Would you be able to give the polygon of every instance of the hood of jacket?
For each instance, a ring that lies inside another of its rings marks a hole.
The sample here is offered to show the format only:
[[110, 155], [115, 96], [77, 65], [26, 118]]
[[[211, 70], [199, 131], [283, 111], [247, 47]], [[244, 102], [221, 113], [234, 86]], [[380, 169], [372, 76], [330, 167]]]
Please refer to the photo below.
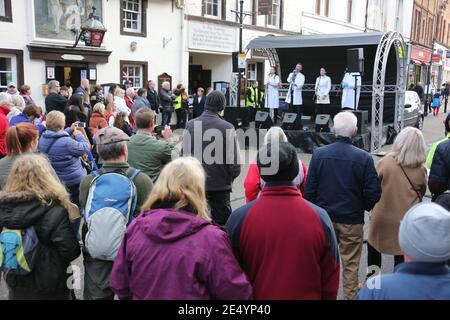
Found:
[[24, 191], [25, 192], [17, 192], [9, 193], [1, 191], [0, 194], [0, 227], [5, 227], [9, 229], [23, 229], [32, 225], [44, 215], [48, 211], [48, 207], [44, 206], [36, 197], [33, 193]]
[[42, 136], [45, 138], [51, 138], [49, 139], [62, 137], [66, 136], [68, 137], [70, 136], [68, 132], [64, 131], [59, 131], [55, 132], [55, 131], [46, 130], [43, 134]]
[[147, 236], [153, 241], [163, 243], [167, 243], [174, 242], [192, 235], [198, 232], [212, 223], [199, 217], [194, 214], [186, 211], [179, 211], [172, 209], [153, 209], [155, 210], [148, 211], [138, 217], [136, 223], [146, 236]]

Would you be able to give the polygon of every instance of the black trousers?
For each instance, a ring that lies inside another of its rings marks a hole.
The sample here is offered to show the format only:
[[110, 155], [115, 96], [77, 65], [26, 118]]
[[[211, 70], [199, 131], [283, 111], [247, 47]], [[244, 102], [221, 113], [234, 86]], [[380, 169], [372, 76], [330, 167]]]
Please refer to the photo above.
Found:
[[211, 211], [211, 215], [212, 219], [215, 223], [219, 225], [224, 226], [228, 220], [228, 219], [232, 212], [230, 198], [230, 191], [216, 191], [212, 192], [206, 192], [206, 197]]
[[177, 128], [185, 128], [186, 124], [186, 110], [182, 108], [175, 110], [177, 118]]
[[[382, 254], [379, 252], [373, 247], [368, 243], [367, 244], [367, 249], [368, 253], [367, 254], [368, 260], [367, 262], [369, 267], [372, 266], [376, 266], [380, 269], [381, 269], [382, 261]], [[404, 256], [402, 255], [397, 255], [399, 256], [394, 256], [394, 267], [404, 262]], [[367, 275], [367, 279], [368, 278], [374, 275], [374, 270], [373, 272]]]
[[448, 96], [446, 96], [445, 99], [445, 104], [444, 113], [447, 113], [448, 101]]

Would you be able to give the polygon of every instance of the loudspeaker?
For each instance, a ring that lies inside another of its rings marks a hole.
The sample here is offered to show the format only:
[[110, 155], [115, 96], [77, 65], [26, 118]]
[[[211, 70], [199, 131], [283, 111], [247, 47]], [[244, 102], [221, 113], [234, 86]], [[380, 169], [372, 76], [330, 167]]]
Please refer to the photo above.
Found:
[[283, 118], [282, 127], [283, 130], [303, 130], [303, 127], [301, 118], [295, 113], [285, 113]]
[[269, 113], [268, 112], [264, 112], [258, 111], [255, 116], [255, 128], [258, 129], [269, 129], [274, 126], [274, 125]]
[[233, 124], [236, 129], [241, 128], [243, 124], [242, 123], [242, 119], [240, 115], [240, 108], [239, 108], [235, 106], [226, 106], [224, 112], [224, 119], [228, 122], [232, 124]]
[[316, 116], [315, 123], [315, 128], [316, 132], [329, 132], [330, 122], [331, 117], [327, 114], [319, 114]]
[[368, 120], [369, 118], [369, 112], [367, 111], [358, 110], [356, 111], [352, 111], [355, 116], [357, 117], [358, 129], [358, 134], [364, 134], [368, 132], [369, 124]]
[[233, 71], [231, 72], [236, 73], [240, 72], [239, 71], [238, 66], [238, 60], [239, 52], [232, 52], [232, 63]]
[[364, 49], [362, 48], [357, 48], [353, 49], [347, 49], [347, 66], [348, 72], [355, 72], [364, 73]]

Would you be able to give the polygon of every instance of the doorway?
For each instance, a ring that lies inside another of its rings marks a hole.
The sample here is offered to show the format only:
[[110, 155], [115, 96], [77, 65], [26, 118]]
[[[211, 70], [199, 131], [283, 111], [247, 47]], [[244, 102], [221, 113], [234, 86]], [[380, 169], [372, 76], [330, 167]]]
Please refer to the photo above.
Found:
[[206, 91], [207, 88], [212, 86], [212, 74], [211, 70], [204, 70], [201, 65], [190, 65], [189, 68], [189, 93], [191, 94], [196, 93], [198, 88], [201, 87]]
[[57, 81], [59, 81], [61, 86], [71, 86], [75, 90], [80, 85], [82, 77], [83, 72], [83, 77], [87, 78], [87, 66], [81, 65], [55, 65], [55, 77]]

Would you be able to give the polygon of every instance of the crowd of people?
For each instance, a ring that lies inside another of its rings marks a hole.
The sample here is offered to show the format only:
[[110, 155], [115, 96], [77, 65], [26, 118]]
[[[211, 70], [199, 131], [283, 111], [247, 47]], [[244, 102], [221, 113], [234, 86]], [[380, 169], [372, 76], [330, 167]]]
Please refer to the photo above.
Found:
[[[398, 134], [391, 152], [376, 164], [368, 153], [353, 146], [352, 139], [357, 133], [357, 119], [352, 112], [340, 112], [334, 119], [335, 142], [315, 150], [308, 168], [301, 160], [281, 128], [275, 127], [269, 130], [247, 173], [244, 185], [247, 204], [232, 211], [230, 195], [234, 181], [242, 172], [235, 128], [222, 118], [227, 99], [220, 91], [206, 92], [200, 88], [194, 102], [194, 118], [188, 121], [185, 88], [179, 84], [172, 93], [169, 83], [163, 83], [161, 92], [156, 93], [154, 81], [136, 92], [130, 83], [113, 86], [105, 96], [101, 87], [96, 87], [90, 95], [89, 81], [83, 79], [79, 88], [65, 98], [57, 81], [50, 81], [45, 111], [35, 105], [28, 88], [24, 86], [23, 107], [17, 106], [20, 112], [9, 117], [14, 108], [14, 92], [0, 93], [0, 268], [12, 299], [75, 299], [74, 289], [69, 284], [70, 264], [81, 255], [84, 267], [83, 298], [89, 300], [136, 299], [291, 300], [295, 299], [332, 300], [337, 298], [341, 274], [345, 299], [450, 299], [450, 232], [450, 142], [447, 138], [434, 146], [428, 157], [431, 169], [429, 177], [425, 168], [427, 157], [423, 134], [416, 128], [406, 128]], [[358, 275], [364, 240], [365, 213], [370, 211], [367, 278], [360, 282]], [[394, 256], [396, 268], [394, 274], [381, 276], [379, 286], [372, 287], [373, 278], [381, 275], [382, 254]], [[173, 112], [177, 117], [177, 127], [184, 128], [181, 153], [177, 153], [170, 122]], [[221, 152], [211, 151], [211, 129], [225, 137]], [[162, 113], [162, 132], [156, 136], [156, 115]], [[422, 203], [428, 186], [433, 195], [433, 203]], [[213, 152], [213, 163], [204, 157], [207, 152]], [[450, 133], [449, 116], [444, 123]]]

